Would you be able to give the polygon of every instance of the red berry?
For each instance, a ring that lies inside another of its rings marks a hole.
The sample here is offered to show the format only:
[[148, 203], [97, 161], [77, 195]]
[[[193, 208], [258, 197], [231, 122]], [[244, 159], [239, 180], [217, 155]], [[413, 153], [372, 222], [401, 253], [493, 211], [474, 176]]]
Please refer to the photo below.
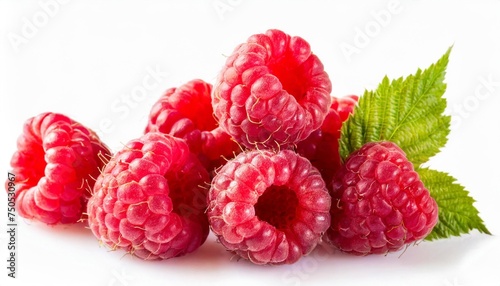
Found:
[[427, 190], [404, 153], [395, 143], [387, 142], [368, 143], [350, 155], [343, 166], [337, 173], [333, 182], [331, 215], [332, 219], [331, 227], [327, 231], [326, 236], [332, 244], [341, 250], [358, 255], [379, 254], [399, 250], [405, 245], [422, 239], [430, 233], [438, 220], [438, 206]]
[[296, 151], [301, 155], [311, 161], [312, 165], [316, 167], [320, 172], [325, 182], [327, 182], [327, 187], [329, 187], [334, 175], [341, 166], [341, 160], [339, 152], [339, 146], [340, 132], [342, 125], [348, 118], [349, 114], [353, 113], [355, 107], [359, 98], [354, 95], [351, 95], [339, 98], [333, 97], [331, 106], [321, 128], [311, 133], [309, 137], [297, 144]]
[[94, 193], [88, 204], [89, 226], [96, 237], [112, 249], [123, 249], [143, 259], [166, 259], [187, 254], [197, 249], [205, 241], [208, 234], [208, 223], [206, 213], [206, 187], [209, 182], [209, 177], [207, 171], [190, 151], [184, 140], [168, 135], [156, 132], [150, 132], [137, 139], [130, 141], [124, 148], [115, 154], [98, 178], [94, 187]]
[[172, 135], [176, 137], [185, 139], [190, 148], [191, 152], [195, 153], [202, 164], [211, 172], [225, 163], [227, 159], [234, 157], [240, 150], [238, 144], [232, 140], [232, 138], [218, 126], [213, 114], [211, 102], [211, 85], [199, 79], [195, 79], [177, 88], [170, 88], [162, 95], [154, 105], [151, 110], [148, 123], [145, 132], [160, 132]]
[[221, 168], [213, 179], [208, 198], [208, 213], [211, 229], [226, 248], [257, 264], [287, 264], [296, 262], [299, 258], [313, 250], [330, 224], [330, 208], [331, 200], [324, 182], [316, 168], [311, 165], [308, 160], [289, 150], [275, 152], [254, 150], [240, 154]]
[[23, 132], [17, 140], [17, 149], [11, 159], [12, 173], [16, 175], [16, 202], [17, 210], [20, 216], [49, 224], [66, 223], [74, 223], [80, 220], [85, 209], [91, 190], [100, 171], [111, 155], [108, 148], [93, 131], [64, 115], [56, 113], [46, 112], [30, 118], [25, 122]]
[[306, 138], [312, 132], [321, 126], [330, 105], [331, 82], [318, 57], [312, 53], [309, 44], [303, 39], [297, 36], [292, 37], [279, 30], [269, 30], [264, 34], [257, 34], [252, 36], [244, 43], [239, 45], [227, 60], [217, 79], [212, 100], [215, 115], [218, 119], [220, 126], [238, 142], [246, 147], [259, 149], [272, 148], [278, 149], [282, 147], [290, 146]]

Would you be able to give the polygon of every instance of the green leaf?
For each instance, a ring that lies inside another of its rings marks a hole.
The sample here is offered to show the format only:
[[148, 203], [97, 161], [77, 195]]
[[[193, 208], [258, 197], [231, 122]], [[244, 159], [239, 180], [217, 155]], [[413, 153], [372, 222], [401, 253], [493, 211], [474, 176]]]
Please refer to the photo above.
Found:
[[446, 89], [444, 81], [449, 55], [451, 51], [451, 46], [446, 53], [435, 63], [423, 71], [419, 68], [415, 74], [394, 80], [389, 80], [386, 76], [375, 91], [367, 91], [361, 96], [352, 116], [343, 124], [340, 141], [340, 154], [343, 160], [351, 153], [359, 148], [367, 142], [391, 141], [399, 145], [405, 152], [409, 160], [417, 167], [434, 155], [446, 144], [450, 128], [450, 117], [443, 114], [446, 107], [446, 99], [442, 97]]
[[464, 187], [457, 183], [455, 178], [446, 173], [426, 168], [419, 168], [417, 171], [423, 183], [437, 203], [439, 211], [439, 220], [433, 230], [426, 238], [426, 240], [432, 240], [442, 238], [447, 238], [451, 236], [457, 236], [468, 233], [472, 230], [475, 229], [482, 233], [491, 234], [484, 224], [480, 217], [477, 209], [472, 205], [475, 201], [469, 194]]
[[413, 164], [425, 186], [429, 189], [431, 196], [436, 200], [439, 210], [439, 221], [432, 231], [425, 239], [430, 240], [465, 234], [475, 229], [482, 233], [490, 234], [479, 215], [478, 211], [473, 205], [475, 201], [464, 188], [451, 176], [446, 173], [419, 167], [440, 151], [446, 143], [450, 128], [451, 117], [444, 114], [446, 107], [446, 100], [443, 96], [447, 86], [444, 82], [449, 55], [451, 51], [451, 46], [444, 55], [435, 63], [424, 70], [418, 69], [415, 74], [391, 80], [386, 75], [375, 91], [367, 91], [361, 96], [352, 116], [342, 125], [339, 150], [341, 157], [344, 161], [353, 152], [369, 142], [392, 141], [401, 147], [406, 154], [409, 161]]

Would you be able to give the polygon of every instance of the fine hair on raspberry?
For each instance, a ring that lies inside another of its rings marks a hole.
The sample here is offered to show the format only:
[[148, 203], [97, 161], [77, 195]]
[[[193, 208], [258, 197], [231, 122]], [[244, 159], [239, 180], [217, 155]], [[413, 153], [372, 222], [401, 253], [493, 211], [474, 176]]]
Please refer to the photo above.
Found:
[[177, 87], [169, 88], [157, 101], [151, 109], [145, 133], [150, 132], [160, 132], [172, 135], [175, 137], [185, 139], [192, 152], [197, 155], [201, 163], [206, 167], [210, 174], [217, 168], [224, 164], [226, 160], [233, 157], [240, 151], [240, 147], [232, 139], [228, 134], [219, 127], [214, 117], [211, 102], [212, 85], [200, 79], [194, 79]]
[[342, 125], [354, 111], [354, 109], [358, 101], [358, 96], [352, 95], [341, 97], [332, 97], [332, 103], [321, 128], [311, 133], [305, 140], [298, 142], [295, 149], [302, 156], [308, 159], [320, 172], [328, 188], [330, 188], [333, 177], [340, 168], [342, 164], [339, 152], [339, 142]]
[[312, 53], [309, 43], [299, 36], [291, 36], [279, 30], [273, 29], [261, 34], [252, 35], [245, 43], [239, 44], [228, 58], [215, 83], [212, 101], [215, 115], [218, 119], [220, 126], [238, 142], [248, 148], [263, 149], [268, 148], [279, 149], [283, 147], [290, 146], [306, 138], [312, 132], [321, 126], [330, 106], [331, 81], [318, 57]]
[[425, 238], [432, 230], [438, 220], [438, 206], [420, 179], [412, 164], [407, 158], [403, 150], [393, 142], [385, 141], [367, 143], [348, 157], [345, 163], [335, 176], [331, 192], [332, 198], [332, 206], [331, 211], [332, 223], [325, 236], [333, 245], [342, 251], [358, 255], [377, 254], [384, 254], [402, 249], [405, 245]]
[[101, 170], [111, 155], [110, 151], [107, 147], [92, 130], [67, 116], [59, 113], [46, 112], [30, 118], [25, 121], [23, 131], [17, 141], [17, 149], [11, 159], [11, 171], [16, 177], [16, 209], [20, 216], [47, 224], [61, 224], [75, 223], [82, 220], [92, 188]]
[[208, 197], [208, 215], [211, 228], [222, 245], [239, 256], [256, 264], [292, 264], [313, 250], [330, 224], [330, 211], [331, 199], [318, 170], [311, 165], [309, 161], [290, 150], [276, 152], [265, 150], [253, 150], [241, 153], [222, 167], [214, 178]]

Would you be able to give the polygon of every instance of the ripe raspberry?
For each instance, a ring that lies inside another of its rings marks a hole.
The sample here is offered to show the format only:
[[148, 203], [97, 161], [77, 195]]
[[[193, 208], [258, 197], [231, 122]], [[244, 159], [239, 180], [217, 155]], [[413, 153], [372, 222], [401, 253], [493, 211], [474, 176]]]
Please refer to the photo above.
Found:
[[312, 251], [330, 224], [330, 209], [331, 199], [319, 172], [304, 158], [289, 149], [275, 153], [266, 150], [262, 151], [254, 150], [240, 154], [221, 168], [213, 180], [208, 197], [208, 214], [211, 228], [225, 247], [242, 257], [258, 264], [290, 264]]
[[121, 150], [115, 154], [98, 178], [94, 187], [94, 193], [88, 204], [89, 226], [96, 237], [112, 249], [123, 249], [143, 259], [166, 259], [187, 254], [197, 249], [205, 241], [208, 234], [208, 222], [206, 214], [206, 190], [203, 186], [209, 183], [208, 173], [188, 147], [184, 140], [168, 135], [156, 132], [151, 132], [131, 141]]
[[306, 138], [313, 131], [320, 128], [330, 105], [331, 82], [320, 61], [316, 55], [312, 54], [309, 44], [303, 39], [299, 37], [292, 37], [279, 30], [269, 30], [264, 34], [257, 34], [250, 37], [247, 42], [239, 45], [227, 60], [217, 79], [212, 100], [215, 115], [218, 119], [221, 127], [237, 141], [246, 147], [259, 149], [283, 147], [292, 145]]
[[343, 123], [347, 120], [349, 115], [353, 112], [358, 100], [358, 96], [353, 95], [343, 97], [339, 98], [333, 97], [331, 106], [321, 128], [311, 133], [309, 137], [297, 144], [296, 151], [301, 155], [311, 161], [312, 165], [316, 167], [320, 172], [329, 189], [334, 175], [341, 166], [341, 160], [339, 152], [339, 145], [340, 131]]
[[25, 122], [23, 132], [17, 140], [17, 149], [11, 159], [12, 173], [16, 174], [16, 202], [17, 210], [20, 216], [49, 224], [66, 223], [74, 223], [80, 220], [96, 178], [106, 161], [111, 156], [108, 148], [93, 131], [64, 115], [56, 113], [46, 112], [30, 118]]
[[145, 132], [160, 132], [172, 135], [176, 137], [185, 139], [190, 148], [191, 152], [197, 154], [200, 161], [210, 172], [224, 164], [226, 160], [235, 156], [240, 150], [239, 146], [232, 140], [230, 136], [219, 127], [214, 117], [211, 102], [211, 85], [199, 79], [195, 79], [177, 88], [170, 88], [165, 93], [154, 105], [151, 110], [148, 123]]
[[338, 172], [333, 182], [331, 217], [332, 223], [326, 235], [332, 244], [343, 251], [359, 255], [380, 254], [399, 250], [406, 244], [420, 240], [430, 233], [437, 222], [438, 216], [438, 206], [423, 184], [402, 150], [395, 143], [387, 142], [368, 143], [348, 157], [345, 164]]

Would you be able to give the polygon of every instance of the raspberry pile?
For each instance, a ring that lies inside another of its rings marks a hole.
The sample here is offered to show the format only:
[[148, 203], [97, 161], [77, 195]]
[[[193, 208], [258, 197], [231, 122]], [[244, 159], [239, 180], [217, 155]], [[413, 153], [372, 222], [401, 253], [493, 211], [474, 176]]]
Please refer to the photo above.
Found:
[[372, 142], [353, 153], [343, 163], [338, 151], [342, 125], [356, 110], [358, 96], [333, 97], [331, 81], [321, 62], [304, 39], [274, 29], [250, 36], [247, 41], [237, 46], [227, 59], [213, 86], [198, 78], [167, 90], [152, 107], [144, 131], [113, 154], [92, 130], [62, 114], [44, 113], [27, 120], [10, 163], [20, 182], [16, 192], [17, 210], [21, 216], [48, 224], [85, 222], [99, 241], [112, 250], [120, 249], [145, 260], [169, 259], [193, 252], [203, 244], [211, 230], [221, 245], [231, 252], [256, 264], [290, 264], [309, 254], [323, 239], [341, 251], [361, 255], [392, 252], [425, 237], [437, 222], [438, 207], [401, 149], [393, 142]]

